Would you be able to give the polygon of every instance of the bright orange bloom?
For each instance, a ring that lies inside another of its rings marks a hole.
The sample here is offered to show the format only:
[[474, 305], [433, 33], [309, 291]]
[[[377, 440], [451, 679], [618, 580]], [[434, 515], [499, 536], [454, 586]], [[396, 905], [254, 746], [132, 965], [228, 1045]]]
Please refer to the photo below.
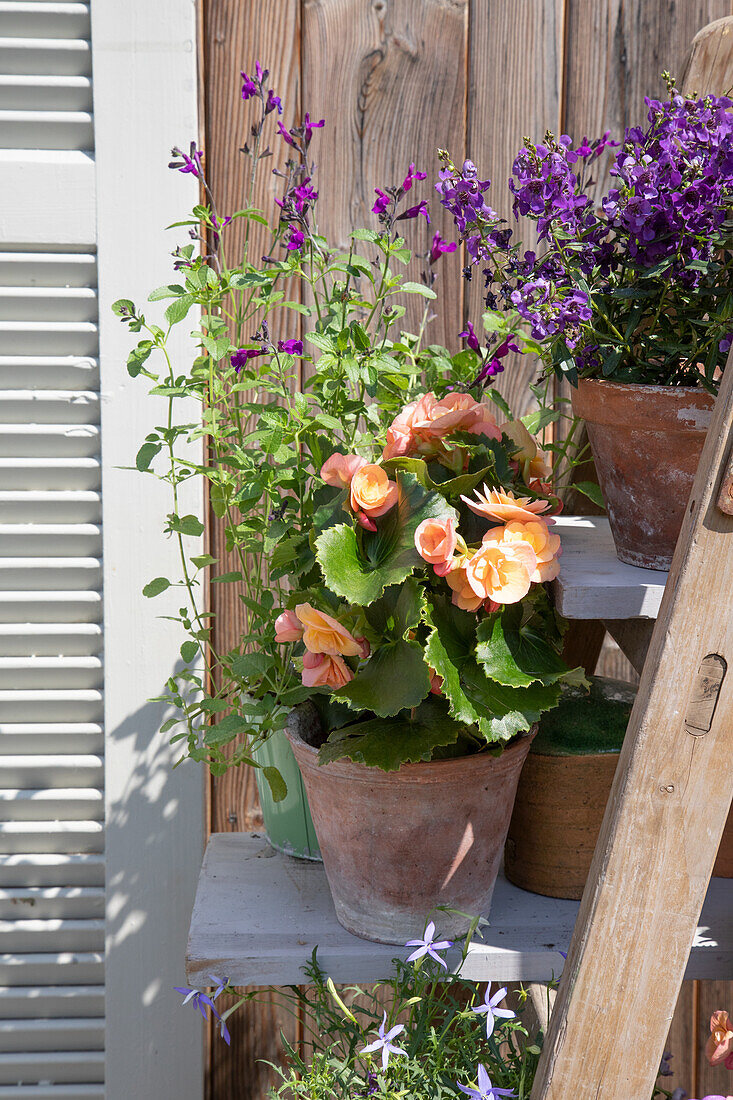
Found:
[[375, 518], [384, 514], [394, 506], [398, 497], [398, 491], [396, 483], [390, 480], [381, 466], [374, 464], [364, 464], [354, 475], [351, 482], [351, 507], [356, 513], [360, 512], [370, 518]]
[[449, 586], [453, 590], [452, 603], [461, 609], [469, 611], [477, 611], [482, 603], [482, 597], [476, 595], [468, 580], [465, 565], [461, 565], [446, 574], [446, 580]]
[[353, 678], [353, 674], [344, 661], [342, 657], [319, 653], [305, 652], [303, 659], [302, 684], [308, 687], [325, 686], [335, 690], [344, 686]]
[[[458, 538], [453, 518], [446, 519], [428, 519], [423, 521], [416, 530], [414, 540], [417, 551], [424, 560], [436, 567], [447, 566], [452, 561]], [[441, 575], [448, 571], [443, 569]]]
[[358, 455], [352, 454], [345, 455], [337, 452], [328, 458], [321, 468], [320, 476], [329, 485], [344, 488], [349, 486], [355, 473], [366, 464], [366, 460]]

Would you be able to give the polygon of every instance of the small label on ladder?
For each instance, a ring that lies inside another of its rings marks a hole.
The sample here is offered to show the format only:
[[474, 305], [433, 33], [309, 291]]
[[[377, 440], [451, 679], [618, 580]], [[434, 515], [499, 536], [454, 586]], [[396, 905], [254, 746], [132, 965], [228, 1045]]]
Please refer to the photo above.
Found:
[[721, 655], [709, 654], [701, 662], [691, 695], [685, 720], [686, 729], [692, 736], [701, 736], [710, 730], [722, 683], [727, 670], [727, 663]]

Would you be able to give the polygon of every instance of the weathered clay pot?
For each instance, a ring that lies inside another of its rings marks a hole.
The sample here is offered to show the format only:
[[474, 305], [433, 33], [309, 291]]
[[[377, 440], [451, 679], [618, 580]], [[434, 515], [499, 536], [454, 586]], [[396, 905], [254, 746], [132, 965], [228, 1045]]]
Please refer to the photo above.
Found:
[[714, 397], [699, 388], [625, 384], [598, 380], [580, 380], [572, 395], [574, 413], [585, 420], [601, 488], [605, 499], [618, 558], [629, 564], [660, 570], [669, 568], [712, 413]]
[[[318, 766], [318, 751], [305, 742], [291, 723], [288, 735], [301, 770], [338, 919], [348, 931], [372, 941], [399, 944], [422, 935], [430, 910], [437, 905], [451, 906], [470, 915], [488, 913], [520, 774], [533, 735], [523, 737], [498, 757], [483, 754], [455, 759], [405, 765], [393, 773], [345, 760]], [[469, 920], [442, 912], [433, 915], [441, 935], [456, 937], [467, 930]]]

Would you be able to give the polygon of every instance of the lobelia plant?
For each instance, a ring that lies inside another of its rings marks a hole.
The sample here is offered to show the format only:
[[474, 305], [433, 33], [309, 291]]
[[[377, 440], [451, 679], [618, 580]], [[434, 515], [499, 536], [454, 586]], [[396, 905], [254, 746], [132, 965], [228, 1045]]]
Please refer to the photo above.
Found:
[[442, 202], [453, 214], [473, 265], [481, 265], [485, 281], [486, 324], [509, 339], [526, 324], [549, 370], [575, 384], [578, 377], [663, 385], [701, 385], [714, 394], [733, 338], [733, 297], [728, 286], [733, 260], [733, 100], [726, 97], [682, 95], [667, 72], [668, 102], [646, 98], [649, 126], [628, 128], [610, 171], [615, 184], [595, 207], [591, 166], [608, 146], [618, 146], [607, 134], [592, 143], [585, 138], [576, 148], [566, 134], [557, 139], [549, 131], [541, 145], [526, 140], [516, 159], [509, 184], [515, 216], [523, 215], [537, 224], [538, 250], [524, 251], [484, 198], [491, 181], [481, 181], [471, 161], [458, 171], [445, 153], [439, 188]]
[[[283, 1082], [269, 1093], [271, 1100], [330, 1100], [363, 1098], [445, 1100], [467, 1096], [475, 1100], [529, 1100], [544, 1037], [525, 1009], [529, 994], [522, 988], [515, 994], [518, 1013], [506, 1006], [507, 990], [477, 983], [460, 976], [470, 943], [482, 918], [474, 918], [465, 940], [459, 945], [436, 938], [435, 923], [428, 923], [422, 941], [407, 942], [407, 949], [419, 945], [406, 959], [394, 958], [392, 976], [370, 988], [352, 986], [338, 989], [320, 967], [316, 951], [304, 970], [306, 985], [238, 994], [227, 982], [213, 977], [212, 1001], [222, 989], [237, 999], [221, 1015], [212, 1004], [210, 1009], [226, 1041], [229, 1037], [227, 1019], [246, 1002], [264, 996], [275, 1000], [304, 1023], [304, 1041], [297, 1050], [281, 1035], [287, 1059], [284, 1066], [271, 1065]], [[657, 1083], [650, 1100], [680, 1099]], [[671, 1075], [667, 1053], [660, 1067], [660, 1076]]]
[[[150, 302], [168, 300], [164, 327], [149, 321], [129, 299], [117, 302], [114, 309], [131, 330], [145, 335], [128, 357], [129, 374], [148, 380], [168, 411], [137, 453], [137, 469], [169, 483], [173, 499], [166, 530], [180, 546], [181, 578], [154, 578], [143, 591], [151, 598], [176, 584], [186, 595], [177, 619], [188, 636], [180, 648], [183, 667], [169, 679], [164, 699], [177, 713], [164, 724], [192, 759], [205, 760], [216, 774], [233, 764], [257, 764], [252, 749], [285, 724], [289, 708], [309, 698], [319, 707], [330, 737], [320, 754], [324, 762], [344, 755], [391, 770], [406, 761], [470, 752], [508, 741], [558, 702], [561, 683], [574, 678], [560, 657], [562, 629], [543, 584], [557, 574], [560, 538], [550, 528], [570, 447], [557, 445], [552, 468], [532, 436], [561, 415], [548, 407], [517, 421], [490, 383], [514, 342], [490, 340], [483, 349], [469, 324], [465, 348], [456, 354], [424, 341], [440, 256], [457, 248], [431, 231], [428, 204], [409, 193], [426, 177], [411, 164], [401, 185], [376, 190], [375, 227], [353, 231], [347, 251], [332, 248], [319, 231], [311, 143], [324, 119], [284, 128], [281, 101], [267, 85], [268, 73], [257, 62], [254, 75], [242, 74], [242, 98], [257, 110], [244, 151], [252, 168], [246, 209], [222, 217], [206, 180], [201, 149], [175, 150], [171, 168], [198, 176], [205, 200], [181, 223], [206, 250], [197, 256], [194, 242], [172, 253], [181, 281], [153, 290]], [[204, 533], [197, 517], [179, 514], [178, 488], [191, 477], [206, 478], [212, 511], [223, 523], [233, 569], [206, 553], [191, 553], [186, 539]], [[275, 121], [286, 164], [272, 170], [283, 185], [266, 254], [253, 260], [252, 228], [269, 222], [251, 203], [257, 172], [272, 155], [266, 131]], [[211, 616], [200, 596], [206, 579], [233, 586], [246, 614], [246, 628], [232, 651], [214, 649]], [[420, 283], [404, 279], [411, 255], [399, 227], [418, 223], [426, 228]], [[190, 364], [171, 362], [168, 334], [191, 315], [195, 316]], [[403, 331], [404, 294], [427, 299], [417, 333]], [[227, 235], [238, 218], [246, 222], [243, 253], [233, 264], [226, 254]], [[193, 399], [201, 410], [201, 423], [176, 419], [177, 402]], [[277, 768], [264, 769], [276, 801], [286, 793]], [[193, 461], [187, 445], [204, 437], [209, 461]]]

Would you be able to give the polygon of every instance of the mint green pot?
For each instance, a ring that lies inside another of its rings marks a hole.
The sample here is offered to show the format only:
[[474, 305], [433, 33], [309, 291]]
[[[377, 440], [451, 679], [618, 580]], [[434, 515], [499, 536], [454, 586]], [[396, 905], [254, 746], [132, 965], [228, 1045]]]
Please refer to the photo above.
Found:
[[275, 766], [280, 772], [287, 786], [287, 794], [284, 800], [274, 803], [269, 785], [260, 769], [256, 769], [256, 781], [268, 840], [274, 848], [288, 855], [313, 860], [322, 860], [299, 767], [285, 733], [281, 730], [276, 732], [255, 751], [256, 760], [264, 766]]

